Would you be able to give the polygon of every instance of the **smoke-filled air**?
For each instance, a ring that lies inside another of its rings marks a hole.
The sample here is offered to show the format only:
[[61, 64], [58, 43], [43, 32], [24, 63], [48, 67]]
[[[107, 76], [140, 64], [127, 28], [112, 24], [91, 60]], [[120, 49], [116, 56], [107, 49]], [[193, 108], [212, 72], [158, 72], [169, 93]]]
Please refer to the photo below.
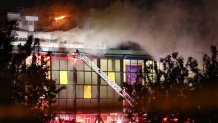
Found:
[[[97, 44], [106, 44], [108, 48], [113, 48], [122, 42], [126, 42], [130, 41], [138, 43], [146, 52], [156, 59], [163, 57], [177, 50], [184, 57], [192, 56], [197, 59], [201, 58], [202, 53], [208, 53], [210, 44], [218, 45], [218, 34], [217, 36], [218, 28], [218, 2], [202, 0], [196, 3], [180, 0], [176, 1], [170, 0], [163, 2], [157, 1], [148, 6], [140, 6], [131, 2], [116, 1], [103, 8], [96, 8], [90, 7], [87, 9], [76, 8], [76, 5], [72, 6], [74, 11], [70, 12], [69, 18], [74, 18], [77, 20], [72, 22], [71, 29], [63, 31], [57, 30], [52, 32], [53, 36], [61, 40], [65, 40], [70, 43], [75, 41], [84, 43], [87, 46], [94, 46]], [[65, 9], [67, 7], [61, 6]], [[63, 25], [69, 25], [68, 23]]]

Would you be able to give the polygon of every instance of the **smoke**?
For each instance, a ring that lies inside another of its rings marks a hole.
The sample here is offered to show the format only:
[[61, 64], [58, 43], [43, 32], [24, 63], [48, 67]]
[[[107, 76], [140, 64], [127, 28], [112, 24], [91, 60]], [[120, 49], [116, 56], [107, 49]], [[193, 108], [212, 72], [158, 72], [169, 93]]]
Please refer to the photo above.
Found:
[[[52, 35], [60, 35], [59, 40], [65, 40], [70, 43], [76, 41], [82, 42], [86, 46], [93, 46], [106, 44], [108, 48], [113, 48], [120, 44], [129, 41], [133, 41], [141, 46], [149, 54], [156, 59], [163, 57], [173, 52], [178, 51], [182, 56], [186, 57], [191, 56], [199, 60], [201, 60], [202, 53], [208, 53], [210, 44], [214, 44], [217, 45], [218, 19], [217, 7], [218, 3], [211, 0], [208, 1], [204, 0], [197, 1], [193, 0], [181, 0], [175, 1], [171, 0], [167, 0], [163, 2], [156, 0], [149, 5], [140, 0], [138, 3], [130, 0], [130, 2], [117, 1], [115, 2], [110, 2], [109, 6], [98, 9], [92, 7], [78, 11], [74, 11], [74, 15], [81, 15], [83, 16], [77, 19], [76, 24], [72, 22], [73, 28], [67, 31], [54, 31]], [[86, 13], [84, 14], [77, 14], [79, 13]]]

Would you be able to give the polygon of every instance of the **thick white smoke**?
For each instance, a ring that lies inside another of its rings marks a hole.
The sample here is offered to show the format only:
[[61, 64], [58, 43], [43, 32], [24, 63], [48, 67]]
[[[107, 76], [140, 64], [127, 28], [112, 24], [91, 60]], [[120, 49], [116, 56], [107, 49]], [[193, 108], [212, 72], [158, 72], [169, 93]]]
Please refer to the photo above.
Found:
[[[152, 10], [145, 8], [138, 8], [131, 5], [127, 3], [117, 2], [101, 11], [94, 9], [90, 10], [88, 16], [83, 19], [79, 23], [77, 27], [65, 32], [61, 31], [53, 32], [53, 35], [59, 35], [62, 40], [70, 41], [78, 41], [82, 42], [87, 46], [94, 46], [97, 44], [105, 44], [109, 47], [115, 47], [121, 42], [129, 41], [133, 41], [137, 43], [149, 53], [152, 56], [156, 59], [163, 57], [177, 50], [181, 55], [185, 57], [192, 56], [200, 60], [203, 52], [208, 52], [211, 44], [217, 45], [216, 38], [211, 38], [211, 35], [207, 32], [203, 32], [209, 27], [208, 31], [211, 30], [210, 25], [208, 26], [208, 22], [204, 23], [205, 17], [202, 17], [203, 13], [201, 13], [200, 8], [197, 7], [193, 9], [188, 8], [183, 4], [179, 2], [174, 2], [160, 3], [155, 6]], [[211, 17], [206, 17], [206, 19], [210, 18]], [[214, 32], [214, 29], [211, 31]]]

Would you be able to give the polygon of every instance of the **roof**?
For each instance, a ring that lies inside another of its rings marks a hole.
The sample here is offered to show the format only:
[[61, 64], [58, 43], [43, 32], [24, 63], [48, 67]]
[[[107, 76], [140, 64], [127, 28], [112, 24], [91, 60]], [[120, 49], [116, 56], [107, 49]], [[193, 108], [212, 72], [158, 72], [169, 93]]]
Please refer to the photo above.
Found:
[[106, 51], [105, 56], [110, 57], [120, 57], [125, 58], [136, 59], [140, 59], [138, 58], [143, 59], [152, 59], [152, 58], [146, 51], [142, 50], [116, 50], [110, 49], [112, 50], [107, 50], [107, 53]]

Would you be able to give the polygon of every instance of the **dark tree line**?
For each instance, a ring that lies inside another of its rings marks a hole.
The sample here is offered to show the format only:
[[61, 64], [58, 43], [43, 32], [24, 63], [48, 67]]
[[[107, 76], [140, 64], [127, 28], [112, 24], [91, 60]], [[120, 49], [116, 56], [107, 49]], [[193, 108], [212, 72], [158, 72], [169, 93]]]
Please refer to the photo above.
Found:
[[[44, 120], [50, 117], [50, 109], [51, 103], [55, 102], [55, 97], [58, 92], [65, 87], [57, 88], [54, 80], [49, 79], [49, 72], [50, 68], [49, 63], [49, 54], [44, 55], [40, 54], [40, 43], [39, 39], [34, 39], [34, 37], [30, 36], [24, 45], [15, 46], [11, 44], [16, 40], [12, 34], [12, 33], [16, 28], [16, 21], [0, 21], [0, 82], [0, 106], [6, 110], [1, 112], [8, 112], [15, 109], [19, 110], [21, 115], [18, 119], [21, 118], [23, 123], [27, 120], [38, 122], [45, 122]], [[8, 122], [12, 120], [15, 117], [14, 122], [18, 122], [14, 115], [9, 113], [4, 117], [0, 120]], [[28, 57], [29, 59], [29, 63], [25, 62]]]
[[206, 54], [202, 56], [203, 65], [202, 69], [198, 68], [200, 67], [198, 63], [194, 58], [190, 57], [185, 61], [182, 56], [175, 52], [159, 60], [159, 62], [155, 61], [151, 64], [145, 66], [145, 72], [138, 74], [137, 79], [142, 78], [145, 80], [145, 85], [140, 84], [136, 82], [134, 85], [125, 84], [126, 89], [132, 96], [136, 101], [135, 105], [127, 110], [128, 118], [134, 121], [134, 115], [137, 115], [139, 118], [139, 122], [148, 122], [148, 120], [155, 122], [162, 122], [162, 118], [166, 116], [172, 115], [179, 118], [181, 122], [185, 122], [188, 118], [192, 123], [194, 119], [197, 122], [214, 122], [218, 119], [218, 115], [217, 109], [218, 105], [218, 97], [217, 93], [218, 85], [218, 67], [217, 50], [215, 45], [210, 47], [211, 54], [209, 55]]

